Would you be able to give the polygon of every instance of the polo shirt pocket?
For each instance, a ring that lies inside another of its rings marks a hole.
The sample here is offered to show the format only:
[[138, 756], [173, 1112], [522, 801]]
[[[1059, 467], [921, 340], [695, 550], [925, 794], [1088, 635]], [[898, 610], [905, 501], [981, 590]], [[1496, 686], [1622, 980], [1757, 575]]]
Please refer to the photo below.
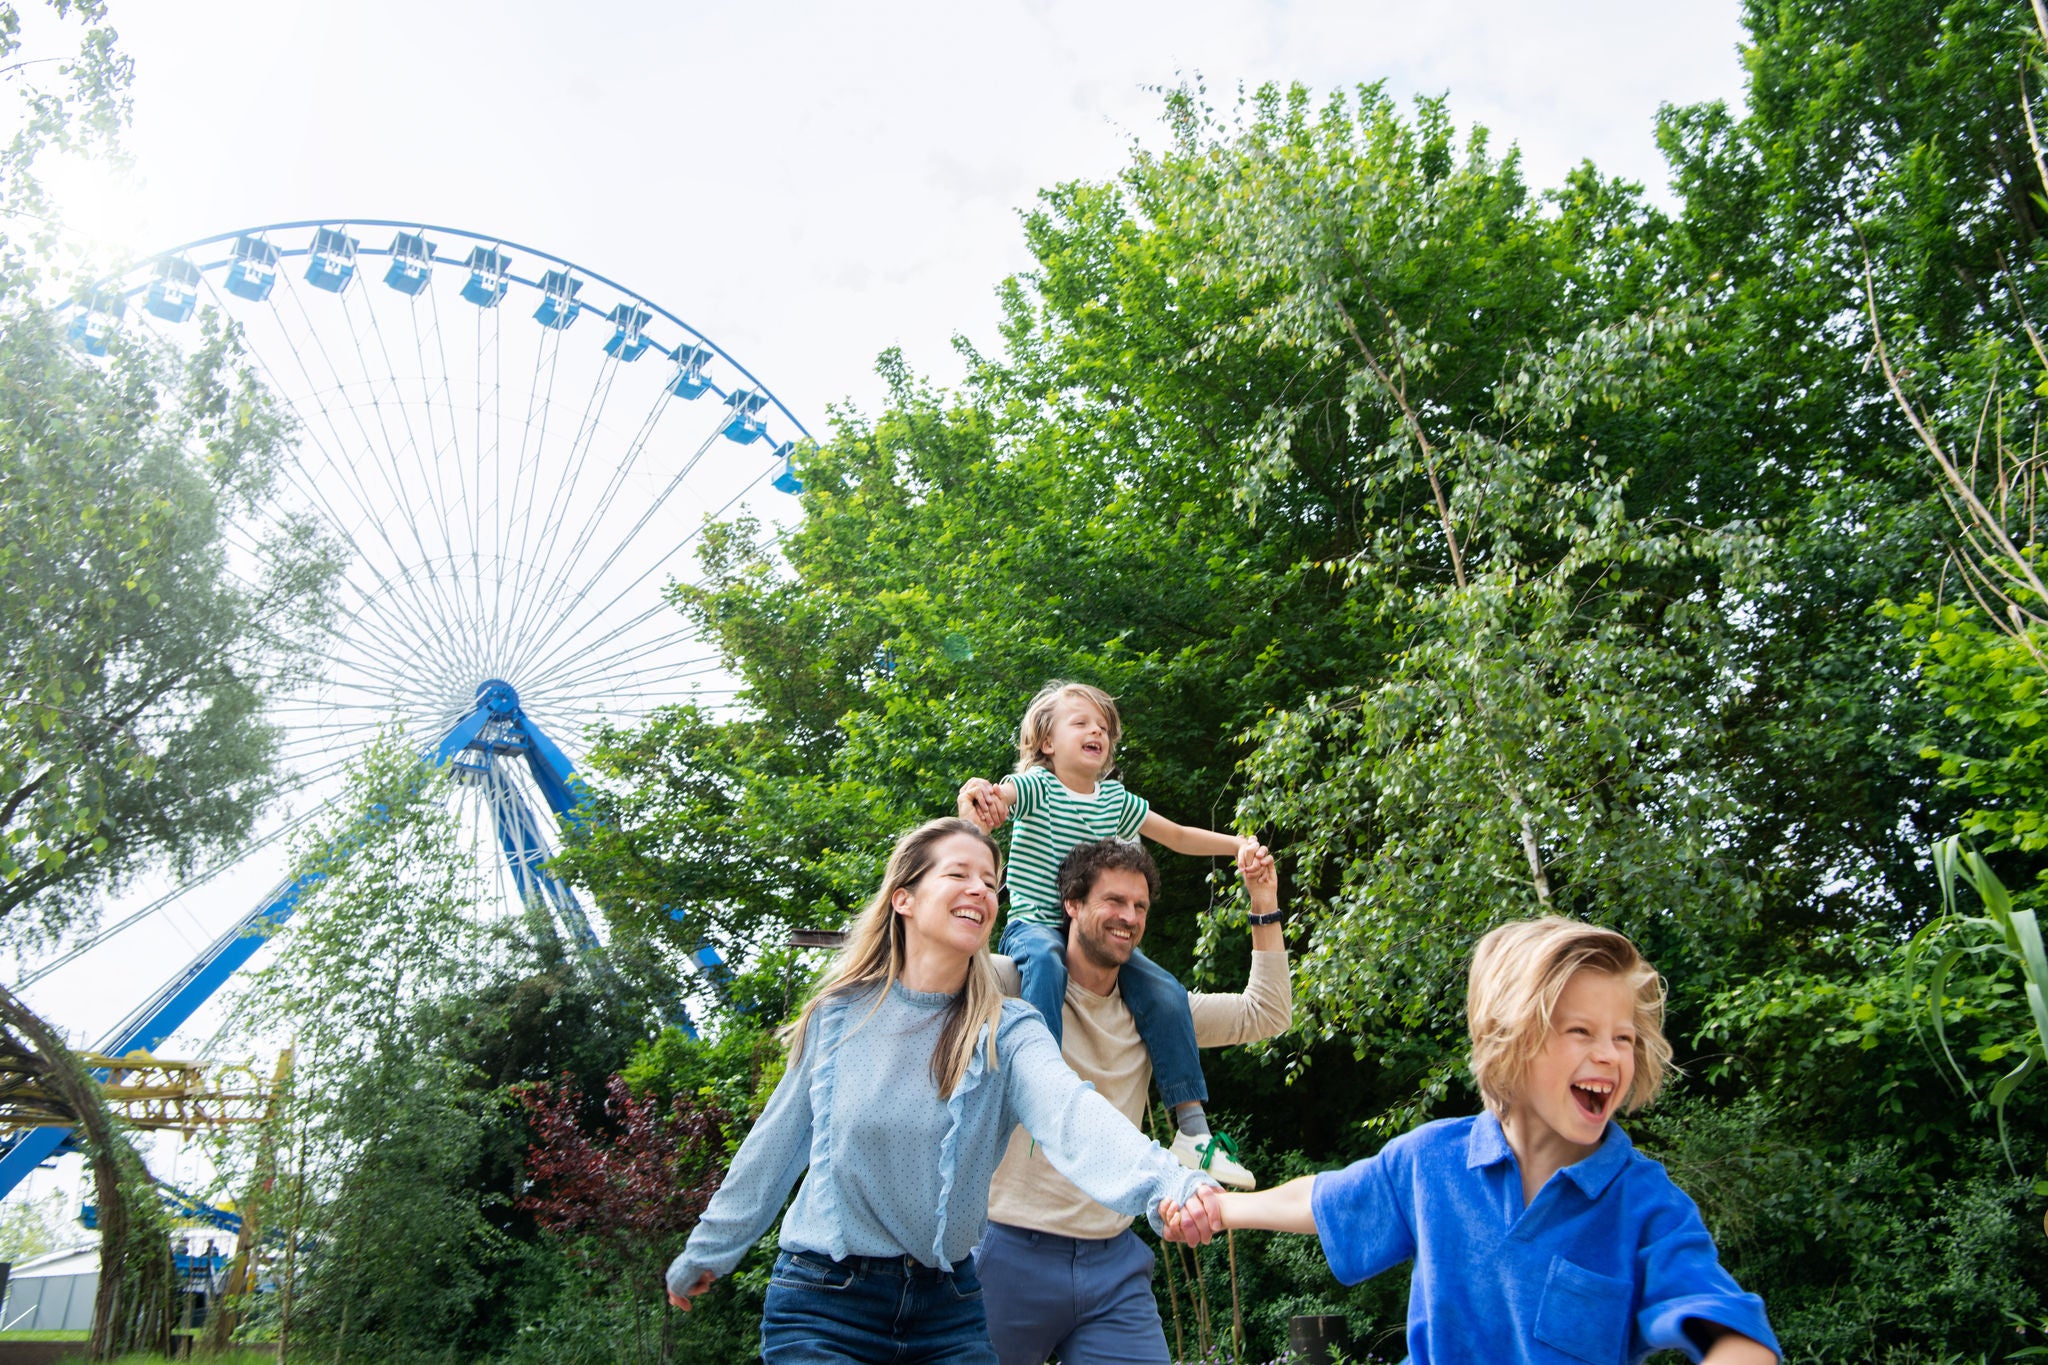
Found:
[[1534, 1328], [1536, 1339], [1573, 1360], [1593, 1365], [1620, 1365], [1626, 1358], [1634, 1287], [1632, 1282], [1592, 1272], [1557, 1255], [1551, 1261]]

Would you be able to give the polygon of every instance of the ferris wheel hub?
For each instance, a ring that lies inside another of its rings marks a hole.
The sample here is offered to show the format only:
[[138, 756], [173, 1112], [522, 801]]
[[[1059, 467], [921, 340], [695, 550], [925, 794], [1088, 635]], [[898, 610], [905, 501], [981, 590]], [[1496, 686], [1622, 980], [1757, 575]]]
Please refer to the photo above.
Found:
[[478, 685], [475, 695], [475, 705], [497, 719], [508, 719], [520, 711], [519, 694], [511, 684], [499, 679], [492, 678], [484, 681]]

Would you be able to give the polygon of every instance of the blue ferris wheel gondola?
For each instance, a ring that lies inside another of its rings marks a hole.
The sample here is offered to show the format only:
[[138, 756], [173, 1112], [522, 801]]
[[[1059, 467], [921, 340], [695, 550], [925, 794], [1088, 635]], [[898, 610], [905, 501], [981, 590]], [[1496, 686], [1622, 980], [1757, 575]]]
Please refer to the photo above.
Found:
[[225, 283], [228, 292], [253, 302], [266, 301], [275, 285], [279, 254], [277, 249], [258, 236], [243, 235], [235, 241]]
[[196, 308], [201, 277], [197, 267], [183, 257], [167, 257], [158, 262], [155, 278], [150, 285], [145, 304], [149, 313], [168, 322], [181, 323], [190, 319]]
[[125, 309], [125, 299], [117, 293], [96, 290], [81, 301], [74, 311], [66, 334], [74, 346], [95, 357], [105, 357], [108, 352], [108, 343], [118, 326]]
[[622, 362], [631, 362], [640, 358], [652, 343], [642, 332], [653, 316], [644, 309], [622, 302], [614, 307], [607, 316], [614, 326], [614, 335], [605, 344], [605, 350]]
[[464, 299], [482, 308], [495, 307], [505, 295], [509, 286], [510, 261], [497, 247], [474, 246], [465, 262], [470, 272], [470, 277], [461, 292]]
[[405, 294], [415, 296], [430, 285], [435, 252], [433, 244], [422, 234], [401, 232], [395, 236], [390, 252], [390, 262], [385, 275], [385, 284]]
[[343, 292], [354, 279], [358, 241], [340, 229], [322, 228], [316, 231], [305, 278], [316, 287], [337, 294]]
[[704, 371], [712, 356], [710, 348], [700, 345], [687, 344], [677, 347], [669, 356], [677, 365], [667, 390], [673, 395], [690, 401], [700, 397], [712, 387], [711, 381]]
[[567, 329], [581, 313], [581, 305], [575, 300], [584, 283], [565, 270], [550, 270], [541, 277], [542, 302], [532, 316], [544, 326], [558, 330]]

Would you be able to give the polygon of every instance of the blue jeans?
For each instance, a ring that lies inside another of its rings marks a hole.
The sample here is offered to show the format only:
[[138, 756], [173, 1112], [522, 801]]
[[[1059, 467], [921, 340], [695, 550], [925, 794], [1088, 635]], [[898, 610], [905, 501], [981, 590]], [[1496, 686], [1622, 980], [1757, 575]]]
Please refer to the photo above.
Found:
[[[1186, 990], [1173, 976], [1136, 950], [1119, 972], [1119, 990], [1142, 1041], [1147, 1047], [1162, 1100], [1170, 1107], [1193, 1101], [1206, 1103], [1208, 1096]], [[1057, 928], [1041, 923], [1011, 920], [1006, 926], [998, 951], [1016, 961], [1022, 980], [1022, 998], [1039, 1010], [1057, 1043], [1062, 1040], [1064, 1003], [1068, 977], [1065, 964], [1066, 940]]]
[[854, 1256], [835, 1261], [818, 1253], [782, 1250], [775, 1261], [761, 1323], [760, 1352], [765, 1365], [999, 1365], [988, 1335], [979, 1279], [971, 1258], [946, 1271], [934, 1270], [906, 1257], [876, 1258]]
[[1070, 1238], [992, 1222], [976, 1255], [977, 1267], [985, 1280], [988, 1329], [1001, 1365], [1039, 1365], [1055, 1356], [1064, 1365], [1167, 1365], [1171, 1358], [1151, 1283], [1157, 1261], [1152, 1251], [1128, 1230], [1106, 1240]]

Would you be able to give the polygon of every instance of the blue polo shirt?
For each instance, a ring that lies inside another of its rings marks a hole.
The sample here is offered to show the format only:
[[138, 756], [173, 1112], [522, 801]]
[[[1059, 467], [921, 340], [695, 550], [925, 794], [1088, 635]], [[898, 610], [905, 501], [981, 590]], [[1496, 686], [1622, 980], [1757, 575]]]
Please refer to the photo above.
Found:
[[1585, 1160], [1556, 1172], [1525, 1207], [1518, 1165], [1495, 1115], [1432, 1122], [1395, 1139], [1373, 1157], [1314, 1178], [1311, 1205], [1322, 1248], [1337, 1279], [1351, 1285], [1413, 1259], [1407, 1341], [1413, 1365], [1461, 1365], [1466, 1362], [1585, 1362], [1589, 1365], [1622, 1365], [1674, 1348], [1697, 1362], [1703, 1351], [1684, 1331], [1692, 1319], [1737, 1331], [1778, 1351], [1760, 1297], [1743, 1291], [1722, 1267], [1697, 1209], [1656, 1161], [1639, 1153], [1611, 1121], [1599, 1148]]

